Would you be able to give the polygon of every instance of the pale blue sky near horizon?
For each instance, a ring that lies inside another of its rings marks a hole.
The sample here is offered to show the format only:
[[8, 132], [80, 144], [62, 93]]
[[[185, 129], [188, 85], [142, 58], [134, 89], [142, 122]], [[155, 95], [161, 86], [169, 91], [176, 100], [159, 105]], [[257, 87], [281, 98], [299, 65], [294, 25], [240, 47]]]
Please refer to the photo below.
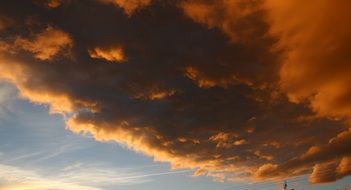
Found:
[[[249, 186], [249, 182], [232, 183], [228, 182], [217, 182], [207, 176], [193, 177], [191, 170], [171, 170], [169, 164], [156, 162], [151, 158], [135, 152], [113, 142], [97, 142], [88, 134], [75, 134], [66, 129], [62, 115], [57, 114], [49, 115], [47, 105], [34, 104], [18, 97], [18, 93], [15, 87], [5, 82], [0, 82], [0, 190], [13, 183], [21, 183], [26, 184], [34, 182], [40, 182], [47, 185], [48, 190], [53, 180], [59, 186], [75, 187], [83, 189], [100, 190], [162, 190], [166, 188], [170, 190], [226, 190], [235, 189], [239, 190], [248, 189], [280, 189], [282, 182]], [[334, 183], [318, 185], [308, 185], [306, 177], [291, 182], [289, 188], [319, 190], [341, 189], [351, 185], [351, 178], [347, 177]]]

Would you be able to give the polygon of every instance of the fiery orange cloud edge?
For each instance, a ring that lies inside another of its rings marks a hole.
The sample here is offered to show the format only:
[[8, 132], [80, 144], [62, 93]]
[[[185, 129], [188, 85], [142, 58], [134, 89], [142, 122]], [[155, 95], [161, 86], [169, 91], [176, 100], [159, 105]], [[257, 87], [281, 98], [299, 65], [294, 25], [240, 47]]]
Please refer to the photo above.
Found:
[[[89, 132], [99, 141], [116, 141], [125, 145], [134, 150], [155, 158], [156, 161], [170, 162], [174, 168], [189, 168], [196, 169], [195, 175], [208, 175], [219, 181], [227, 180], [232, 181], [242, 178], [258, 179], [277, 178], [308, 173], [313, 166], [313, 172], [309, 180], [314, 183], [334, 181], [351, 173], [350, 153], [351, 131], [347, 126], [328, 142], [309, 143], [310, 147], [305, 151], [295, 151], [300, 153], [281, 161], [276, 161], [278, 156], [270, 151], [252, 150], [258, 147], [257, 143], [247, 150], [247, 157], [258, 156], [251, 162], [246, 162], [237, 154], [228, 155], [227, 151], [234, 147], [243, 147], [251, 141], [243, 138], [247, 135], [255, 136], [255, 130], [249, 125], [254, 125], [257, 119], [252, 118], [247, 122], [246, 133], [239, 134], [213, 130], [205, 138], [177, 136], [177, 140], [164, 136], [163, 132], [156, 129], [152, 126], [135, 126], [128, 120], [96, 120], [80, 114], [80, 110], [85, 109], [92, 113], [104, 112], [105, 101], [98, 99], [86, 99], [73, 96], [65, 86], [60, 90], [55, 91], [50, 84], [40, 80], [34, 83], [32, 79], [39, 75], [44, 79], [42, 71], [33, 69], [30, 64], [11, 58], [19, 53], [15, 48], [31, 53], [38, 60], [49, 61], [63, 52], [69, 52], [74, 45], [71, 35], [58, 28], [48, 27], [42, 31], [28, 39], [19, 37], [14, 42], [1, 42], [7, 45], [1, 49], [1, 77], [15, 84], [23, 97], [36, 103], [49, 104], [53, 113], [74, 113], [73, 117], [69, 118], [66, 123], [69, 129], [76, 133]], [[179, 6], [187, 17], [210, 28], [218, 28], [229, 37], [231, 43], [240, 43], [253, 46], [259, 38], [270, 37], [277, 39], [270, 52], [282, 51], [279, 60], [278, 79], [270, 86], [264, 81], [233, 75], [224, 78], [208, 75], [208, 71], [189, 66], [184, 69], [184, 75], [195, 82], [199, 88], [210, 89], [216, 87], [226, 89], [239, 84], [243, 84], [251, 88], [267, 91], [274, 100], [274, 93], [281, 93], [287, 96], [290, 104], [303, 104], [315, 113], [311, 120], [322, 118], [341, 121], [348, 124], [351, 110], [349, 62], [351, 58], [347, 52], [351, 38], [351, 25], [339, 18], [347, 18], [351, 16], [347, 9], [350, 3], [345, 0], [332, 4], [326, 0], [318, 0], [302, 3], [298, 1], [259, 0], [243, 1], [212, 1], [199, 0], [195, 1], [180, 1]], [[177, 95], [179, 89], [163, 89], [154, 87], [145, 92], [133, 94], [132, 99], [152, 101], [165, 101], [170, 97]], [[92, 58], [101, 58], [110, 61], [122, 61], [126, 59], [122, 47], [115, 51], [101, 47], [95, 47], [94, 52], [87, 50]], [[263, 36], [256, 36], [257, 28], [249, 24], [240, 29], [242, 22], [264, 11], [264, 20], [270, 28]], [[137, 10], [150, 5], [151, 1], [117, 1], [112, 2], [124, 8], [129, 17]], [[268, 138], [261, 142], [263, 147], [279, 148], [284, 143]], [[189, 152], [174, 148], [176, 146], [188, 148]], [[139, 116], [128, 118], [136, 121]], [[199, 147], [200, 152], [196, 152], [194, 147]], [[327, 176], [324, 172], [326, 167], [329, 172]], [[215, 147], [216, 150], [208, 150]]]

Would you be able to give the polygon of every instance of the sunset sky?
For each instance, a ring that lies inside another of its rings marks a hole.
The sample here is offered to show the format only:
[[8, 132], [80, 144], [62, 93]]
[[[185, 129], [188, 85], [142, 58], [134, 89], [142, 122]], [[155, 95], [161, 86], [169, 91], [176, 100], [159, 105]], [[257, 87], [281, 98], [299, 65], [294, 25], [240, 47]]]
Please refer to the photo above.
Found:
[[182, 189], [191, 190], [282, 190], [286, 180], [290, 189], [302, 190], [306, 189], [317, 190], [351, 189], [351, 4], [350, 0], [283, 0], [25, 0], [2, 0], [0, 4], [0, 190], [178, 190]]

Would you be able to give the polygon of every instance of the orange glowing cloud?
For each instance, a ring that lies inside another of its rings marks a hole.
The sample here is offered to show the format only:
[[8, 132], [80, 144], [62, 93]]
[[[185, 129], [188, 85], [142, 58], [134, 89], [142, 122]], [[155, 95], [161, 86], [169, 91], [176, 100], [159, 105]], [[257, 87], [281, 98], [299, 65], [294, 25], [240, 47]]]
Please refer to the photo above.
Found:
[[90, 55], [91, 58], [100, 59], [104, 59], [110, 62], [121, 62], [119, 63], [126, 61], [126, 56], [125, 56], [122, 48], [121, 47], [109, 48], [103, 48], [97, 47], [93, 49], [91, 49], [88, 51]]
[[290, 173], [291, 176], [297, 175], [305, 173], [310, 169], [309, 165], [314, 165], [313, 171], [310, 177], [310, 181], [313, 183], [331, 182], [350, 174], [350, 168], [347, 164], [349, 160], [350, 153], [349, 148], [351, 137], [351, 129], [342, 132], [335, 137], [331, 139], [328, 144], [321, 146], [314, 146], [297, 158], [293, 158], [280, 165], [272, 164], [265, 164], [260, 167], [256, 174], [259, 178], [271, 177], [275, 178], [276, 177], [286, 176], [286, 173]]
[[49, 8], [54, 8], [58, 7], [62, 4], [63, 0], [43, 0], [45, 1], [41, 1], [41, 3], [45, 3], [45, 5]]
[[280, 70], [280, 83], [282, 88], [288, 95], [291, 101], [296, 102], [308, 101], [311, 107], [319, 116], [339, 118], [351, 116], [351, 99], [349, 98], [351, 93], [350, 84], [351, 79], [349, 74], [351, 58], [349, 53], [351, 38], [351, 25], [344, 19], [351, 16], [346, 7], [351, 6], [349, 1], [343, 0], [335, 4], [326, 0], [318, 1], [311, 1], [303, 5], [297, 1], [288, 1], [266, 0], [265, 5], [268, 11], [268, 21], [271, 25], [270, 34], [279, 38], [276, 48], [284, 50], [283, 61], [283, 65]]
[[232, 85], [243, 83], [248, 85], [252, 85], [252, 82], [243, 78], [238, 77], [234, 74], [230, 76], [218, 77], [214, 77], [208, 76], [204, 73], [194, 67], [188, 66], [185, 70], [185, 75], [196, 83], [199, 87], [204, 88], [209, 88], [213, 87], [218, 86], [225, 88], [226, 88]]
[[50, 104], [50, 113], [62, 113], [69, 112], [73, 111], [74, 103], [65, 94], [61, 93], [54, 93], [56, 92], [38, 90], [27, 85], [31, 78], [35, 78], [35, 74], [30, 74], [30, 68], [26, 67], [20, 63], [13, 60], [7, 59], [2, 58], [1, 63], [2, 70], [1, 71], [1, 77], [6, 80], [16, 84], [16, 85], [20, 92], [20, 96], [23, 98], [28, 99], [35, 103], [42, 104]]
[[123, 8], [126, 13], [126, 14], [131, 15], [137, 10], [144, 7], [148, 6], [151, 2], [151, 0], [98, 0], [105, 3], [110, 3], [120, 7]]
[[251, 0], [220, 0], [216, 1], [196, 0], [194, 1], [182, 1], [181, 6], [185, 14], [195, 21], [206, 25], [211, 28], [215, 27], [219, 28], [230, 37], [232, 41], [237, 42], [239, 41], [244, 42], [248, 42], [252, 40], [257, 29], [255, 25], [247, 25], [242, 23], [249, 19], [260, 11], [259, 1]]
[[20, 48], [26, 51], [33, 53], [36, 58], [40, 60], [50, 60], [57, 54], [61, 51], [69, 49], [73, 44], [73, 42], [70, 36], [62, 30], [52, 27], [48, 26], [43, 32], [37, 34], [31, 39], [27, 39], [20, 37], [16, 39], [15, 43], [16, 47]]
[[175, 91], [173, 90], [160, 90], [154, 89], [156, 90], [150, 90], [152, 91], [141, 94], [137, 94], [136, 93], [135, 98], [139, 99], [139, 98], [143, 99], [152, 100], [160, 100], [166, 98], [175, 94]]
[[[166, 162], [170, 162], [173, 169], [188, 168], [204, 168], [201, 170], [218, 170], [222, 169], [220, 161], [214, 159], [210, 161], [197, 161], [199, 155], [194, 154], [190, 154], [185, 156], [178, 155], [171, 151], [167, 150], [167, 148], [171, 148], [172, 144], [167, 144], [163, 143], [159, 145], [161, 146], [156, 148], [154, 143], [163, 141], [163, 136], [158, 136], [157, 131], [154, 131], [150, 128], [146, 128], [142, 129], [135, 127], [131, 126], [128, 122], [124, 121], [118, 124], [113, 125], [116, 127], [111, 128], [110, 123], [101, 124], [98, 126], [92, 123], [86, 123], [78, 118], [71, 118], [67, 123], [69, 129], [74, 132], [79, 133], [87, 133], [93, 134], [94, 138], [99, 141], [115, 141], [120, 143], [138, 152], [144, 153], [145, 155], [154, 157], [155, 161]], [[236, 168], [229, 166], [227, 169], [220, 172], [224, 174], [236, 171]], [[200, 175], [205, 173], [197, 171], [195, 175]], [[103, 124], [106, 127], [101, 128]]]

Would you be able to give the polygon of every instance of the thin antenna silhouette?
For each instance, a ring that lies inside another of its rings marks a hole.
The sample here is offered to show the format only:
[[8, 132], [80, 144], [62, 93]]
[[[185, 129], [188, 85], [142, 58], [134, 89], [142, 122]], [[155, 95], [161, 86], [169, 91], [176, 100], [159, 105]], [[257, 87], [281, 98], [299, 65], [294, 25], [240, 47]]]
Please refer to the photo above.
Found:
[[287, 181], [285, 181], [284, 186], [284, 190], [287, 190]]

